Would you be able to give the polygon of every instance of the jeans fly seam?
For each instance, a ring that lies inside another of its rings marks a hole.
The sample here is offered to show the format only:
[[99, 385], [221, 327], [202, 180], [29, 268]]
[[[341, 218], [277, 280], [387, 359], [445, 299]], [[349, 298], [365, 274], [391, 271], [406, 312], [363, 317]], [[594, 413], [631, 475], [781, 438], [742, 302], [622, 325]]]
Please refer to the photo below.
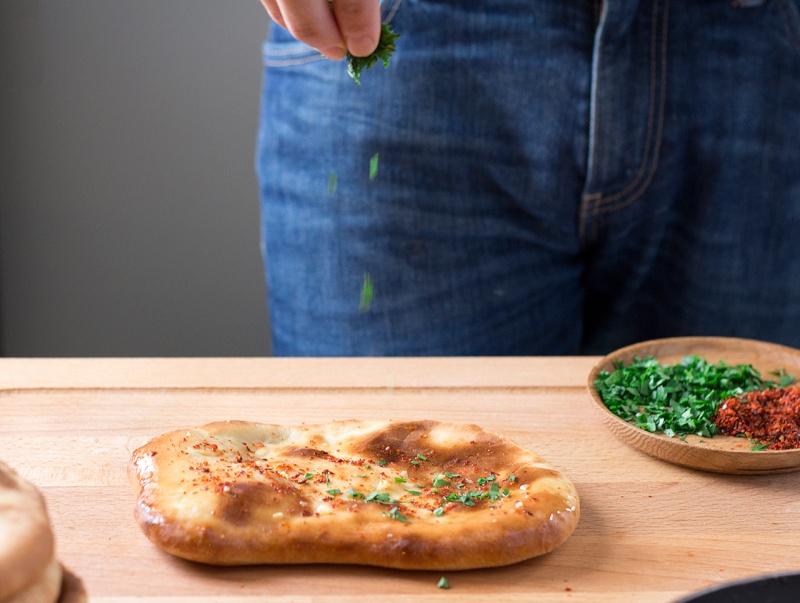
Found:
[[[590, 215], [593, 221], [600, 214], [623, 209], [641, 197], [651, 182], [658, 164], [660, 142], [663, 129], [663, 119], [665, 98], [666, 64], [666, 43], [668, 23], [669, 0], [664, 1], [661, 53], [661, 87], [658, 102], [658, 114], [656, 119], [656, 89], [658, 82], [659, 49], [658, 44], [658, 10], [659, 0], [653, 0], [653, 16], [651, 22], [650, 76], [648, 115], [643, 157], [638, 172], [632, 181], [622, 189], [608, 196], [601, 192], [584, 195], [584, 203], [581, 213], [581, 239], [586, 239], [585, 222]], [[597, 227], [595, 222], [592, 238], [596, 235]], [[658, 131], [654, 139], [654, 130]], [[658, 126], [654, 127], [657, 120]]]
[[[669, 10], [669, 0], [665, 0], [664, 5], [661, 37], [660, 68], [660, 92], [658, 100], [658, 110], [655, 116], [657, 73], [659, 66], [656, 29], [658, 12], [655, 8], [659, 0], [654, 0], [653, 41], [651, 47], [651, 83], [650, 88], [651, 98], [645, 154], [641, 169], [634, 181], [623, 190], [611, 196], [604, 196], [595, 203], [594, 216], [603, 213], [620, 210], [628, 206], [641, 197], [648, 187], [653, 178], [659, 162], [659, 151], [662, 134], [666, 92], [667, 34]], [[656, 130], [653, 137], [653, 126]]]
[[779, 4], [779, 11], [790, 42], [796, 51], [800, 52], [800, 28], [800, 16], [787, 5], [789, 0], [782, 0]]
[[653, 125], [655, 108], [656, 64], [656, 54], [655, 50], [656, 42], [656, 25], [658, 16], [658, 12], [655, 7], [658, 3], [658, 0], [653, 0], [654, 7], [651, 28], [650, 76], [649, 99], [647, 130], [644, 148], [644, 154], [638, 171], [634, 179], [620, 191], [608, 196], [601, 195], [606, 202], [611, 202], [626, 195], [637, 186], [640, 180], [644, 177], [650, 157], [650, 153], [653, 131]]
[[[595, 214], [621, 210], [633, 203], [642, 196], [649, 186], [653, 179], [659, 163], [660, 155], [660, 146], [663, 134], [665, 105], [666, 101], [667, 47], [669, 12], [670, 0], [665, 0], [664, 4], [660, 60], [661, 71], [660, 76], [660, 95], [659, 93], [656, 133], [652, 142], [653, 155], [646, 178], [639, 186], [627, 199], [617, 200], [617, 198], [605, 197], [597, 201], [595, 205]], [[654, 88], [656, 79], [655, 70], [657, 61], [654, 56], [651, 62], [653, 73], [651, 80], [651, 89]], [[655, 42], [652, 49], [655, 50]], [[656, 92], [653, 90], [653, 98]]]
[[[598, 42], [603, 36], [607, 15], [608, 3], [602, 1], [595, 5], [599, 10], [597, 14], [597, 21], [595, 27], [595, 44], [592, 59], [592, 79], [590, 90], [589, 136], [587, 151], [587, 165], [585, 186], [589, 185], [593, 178], [595, 154], [595, 147], [597, 116], [597, 91], [600, 56], [598, 49]], [[590, 212], [590, 202], [601, 197], [603, 193], [599, 193], [585, 194], [581, 198], [579, 214], [579, 240], [584, 244], [586, 237], [586, 220]]]

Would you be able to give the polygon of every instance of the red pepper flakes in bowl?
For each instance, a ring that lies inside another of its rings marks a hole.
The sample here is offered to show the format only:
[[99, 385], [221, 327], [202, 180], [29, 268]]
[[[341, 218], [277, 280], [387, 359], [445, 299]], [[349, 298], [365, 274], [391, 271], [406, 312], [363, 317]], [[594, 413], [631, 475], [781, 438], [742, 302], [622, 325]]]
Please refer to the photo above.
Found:
[[800, 386], [768, 389], [745, 393], [740, 396], [728, 398], [722, 401], [713, 420], [722, 434], [738, 436], [743, 435], [752, 440], [756, 440], [764, 444], [763, 449], [776, 450], [786, 450], [800, 448]]

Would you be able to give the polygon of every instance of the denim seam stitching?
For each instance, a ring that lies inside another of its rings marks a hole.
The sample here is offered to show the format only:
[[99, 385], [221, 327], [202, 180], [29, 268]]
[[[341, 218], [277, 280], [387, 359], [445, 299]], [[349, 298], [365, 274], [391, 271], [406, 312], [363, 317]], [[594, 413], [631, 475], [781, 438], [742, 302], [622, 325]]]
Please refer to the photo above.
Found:
[[[633, 192], [628, 199], [624, 199], [623, 193], [618, 193], [611, 197], [603, 197], [597, 201], [597, 209], [602, 212], [616, 211], [625, 208], [642, 196], [652, 181], [659, 163], [660, 155], [660, 147], [663, 131], [666, 94], [667, 66], [667, 39], [669, 10], [670, 0], [665, 0], [664, 5], [660, 61], [661, 65], [660, 82], [661, 87], [658, 102], [658, 109], [655, 139], [648, 141], [652, 146], [652, 160], [646, 177], [637, 190]], [[651, 94], [655, 98], [655, 85], [656, 78], [655, 71], [657, 63], [654, 41], [651, 65], [653, 72], [651, 79]], [[619, 198], [623, 199], [614, 204]], [[649, 160], [649, 147], [647, 154]]]
[[796, 51], [800, 52], [800, 22], [800, 16], [788, 6], [787, 7], [788, 2], [785, 0], [779, 2], [779, 10], [789, 41]]
[[[655, 109], [655, 68], [656, 70], [655, 49], [656, 39], [655, 32], [658, 13], [654, 10], [651, 29], [652, 33], [652, 37], [650, 57], [650, 72], [649, 103], [647, 124], [647, 131], [644, 148], [644, 154], [638, 171], [634, 179], [622, 189], [613, 195], [605, 196], [600, 192], [588, 195], [589, 199], [598, 199], [603, 198], [609, 202], [611, 202], [626, 195], [637, 186], [639, 182], [644, 176], [649, 162], [653, 130], [653, 126]], [[655, 6], [659, 0], [654, 0]]]
[[[669, 10], [669, 0], [664, 3], [661, 49], [661, 87], [658, 103], [657, 125], [655, 139], [653, 135], [656, 110], [656, 95], [658, 56], [656, 37], [658, 14], [657, 8], [658, 0], [653, 0], [654, 12], [652, 23], [652, 35], [650, 68], [651, 72], [650, 83], [650, 104], [648, 114], [648, 127], [645, 143], [645, 150], [639, 171], [634, 179], [621, 190], [610, 196], [604, 196], [602, 192], [584, 194], [580, 215], [580, 238], [586, 241], [585, 221], [590, 217], [594, 220], [599, 214], [619, 210], [628, 206], [642, 196], [653, 179], [659, 160], [659, 151], [663, 130], [663, 121], [666, 95], [667, 37]], [[592, 229], [592, 239], [596, 236], [596, 221]], [[652, 150], [652, 162], [650, 156]]]
[[287, 66], [298, 65], [322, 60], [325, 56], [315, 54], [314, 55], [293, 59], [273, 59], [264, 57], [263, 62], [263, 66]]
[[322, 60], [324, 57], [321, 53], [301, 42], [295, 42], [284, 47], [270, 48], [262, 52], [262, 62], [264, 66], [274, 66], [295, 65]]
[[[608, 7], [606, 2], [600, 0], [598, 18], [596, 29], [596, 39], [594, 45], [592, 60], [592, 79], [590, 90], [589, 138], [587, 150], [587, 170], [585, 186], [590, 185], [593, 179], [594, 165], [596, 161], [595, 144], [597, 133], [596, 129], [597, 115], [597, 91], [600, 57], [597, 40], [602, 39]], [[579, 241], [586, 243], [586, 222], [589, 218], [591, 202], [602, 193], [584, 193], [581, 198], [579, 213], [578, 233]]]
[[394, 4], [389, 10], [386, 16], [382, 21], [385, 25], [391, 22], [399, 8], [403, 0], [395, 0]]
[[304, 55], [315, 50], [303, 43], [296, 42], [291, 44], [290, 44], [283, 48], [270, 49], [268, 53], [264, 53], [272, 56], [302, 55]]

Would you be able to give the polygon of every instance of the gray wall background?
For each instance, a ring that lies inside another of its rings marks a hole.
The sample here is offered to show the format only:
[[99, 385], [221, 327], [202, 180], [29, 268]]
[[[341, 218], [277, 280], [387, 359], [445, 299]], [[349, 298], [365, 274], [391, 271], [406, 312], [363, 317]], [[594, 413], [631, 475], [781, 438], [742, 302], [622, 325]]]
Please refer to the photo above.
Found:
[[257, 187], [253, 165], [261, 71], [260, 46], [267, 29], [267, 15], [258, 0], [0, 0], [0, 314], [3, 356], [253, 356], [270, 354], [266, 294], [260, 252]]

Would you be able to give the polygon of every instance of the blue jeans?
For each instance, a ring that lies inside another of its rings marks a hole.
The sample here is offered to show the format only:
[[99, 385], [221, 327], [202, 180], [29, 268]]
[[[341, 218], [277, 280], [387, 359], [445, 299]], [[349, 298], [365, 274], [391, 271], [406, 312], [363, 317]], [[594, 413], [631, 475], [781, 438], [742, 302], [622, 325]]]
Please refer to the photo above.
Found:
[[639, 340], [680, 335], [740, 336], [800, 345], [800, 0], [384, 0], [383, 16], [401, 36], [390, 66], [364, 72], [360, 87], [349, 78], [344, 63], [327, 61], [274, 25], [263, 50], [265, 69], [256, 161], [262, 199], [263, 245], [275, 355], [488, 355], [599, 354]]

